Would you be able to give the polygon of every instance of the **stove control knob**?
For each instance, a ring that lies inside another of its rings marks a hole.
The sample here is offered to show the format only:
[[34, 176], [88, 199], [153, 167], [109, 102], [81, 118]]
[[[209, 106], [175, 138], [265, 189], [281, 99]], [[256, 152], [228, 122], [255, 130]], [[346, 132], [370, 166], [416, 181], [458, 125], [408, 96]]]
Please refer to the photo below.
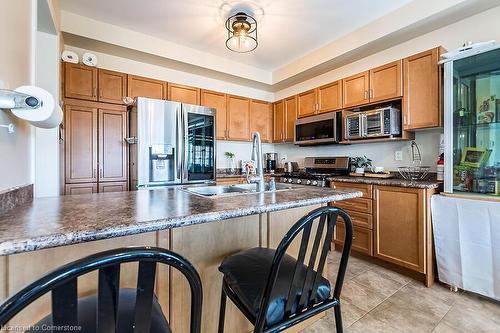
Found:
[[312, 185], [317, 186], [318, 185], [318, 181], [314, 180], [312, 183]]
[[301, 184], [302, 182], [301, 178], [300, 180], [299, 178], [296, 182], [297, 184]]
[[286, 177], [282, 177], [280, 180], [281, 182], [286, 183], [287, 182], [287, 178]]
[[288, 183], [292, 183], [293, 181], [292, 177], [291, 179], [290, 177], [288, 180]]
[[307, 180], [306, 183], [308, 185], [312, 184], [311, 183], [311, 180]]

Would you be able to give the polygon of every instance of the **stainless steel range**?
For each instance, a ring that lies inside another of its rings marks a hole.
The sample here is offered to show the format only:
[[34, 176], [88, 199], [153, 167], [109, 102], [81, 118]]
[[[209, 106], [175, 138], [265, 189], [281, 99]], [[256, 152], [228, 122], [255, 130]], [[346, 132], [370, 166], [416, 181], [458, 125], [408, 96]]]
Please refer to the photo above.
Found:
[[321, 187], [329, 187], [330, 183], [327, 178], [332, 176], [347, 175], [350, 169], [350, 157], [305, 157], [304, 170], [298, 172], [286, 173], [278, 180], [282, 183], [285, 183], [307, 185]]

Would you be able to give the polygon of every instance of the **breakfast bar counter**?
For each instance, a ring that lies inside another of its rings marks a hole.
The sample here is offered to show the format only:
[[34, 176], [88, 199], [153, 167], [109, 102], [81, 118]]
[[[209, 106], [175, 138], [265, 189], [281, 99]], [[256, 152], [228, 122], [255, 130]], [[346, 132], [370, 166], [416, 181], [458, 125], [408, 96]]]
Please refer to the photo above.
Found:
[[[128, 246], [155, 246], [171, 250], [185, 257], [194, 265], [202, 279], [203, 295], [202, 332], [217, 332], [217, 321], [223, 275], [217, 270], [225, 256], [251, 247], [267, 247], [276, 248], [285, 234], [296, 221], [312, 210], [330, 202], [362, 197], [362, 192], [355, 190], [340, 190], [302, 186], [296, 186], [291, 189], [258, 193], [243, 193], [205, 197], [177, 188], [162, 188], [129, 192], [76, 195], [36, 199], [31, 203], [22, 205], [7, 212], [0, 217], [0, 298], [4, 299], [53, 269], [67, 263], [101, 251]], [[179, 273], [161, 265], [157, 269], [155, 292], [174, 332], [189, 332], [190, 291], [187, 283]], [[43, 297], [13, 319], [13, 324], [26, 325], [34, 323], [50, 312], [50, 297]], [[251, 324], [229, 303], [226, 315], [226, 332], [251, 332]], [[121, 268], [120, 287], [136, 287], [137, 265], [126, 264]], [[79, 295], [88, 295], [96, 291], [97, 286], [95, 278], [84, 276], [78, 281]], [[300, 246], [292, 244], [289, 254], [296, 256]], [[308, 325], [319, 318], [312, 318], [303, 324]], [[293, 329], [294, 333], [305, 326], [299, 325]]]

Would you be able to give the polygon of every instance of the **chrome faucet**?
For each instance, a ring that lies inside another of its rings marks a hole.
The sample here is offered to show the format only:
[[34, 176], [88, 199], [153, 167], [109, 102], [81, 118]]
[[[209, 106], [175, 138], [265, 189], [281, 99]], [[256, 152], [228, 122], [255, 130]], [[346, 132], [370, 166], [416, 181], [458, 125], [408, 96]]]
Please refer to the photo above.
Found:
[[259, 132], [254, 132], [252, 138], [253, 145], [252, 150], [252, 155], [251, 159], [257, 162], [256, 169], [256, 175], [250, 175], [247, 168], [247, 181], [250, 185], [250, 183], [256, 183], [257, 188], [256, 189], [257, 192], [261, 192], [265, 191], [265, 182], [264, 177], [262, 155], [263, 157], [262, 150], [262, 146], [261, 137]]

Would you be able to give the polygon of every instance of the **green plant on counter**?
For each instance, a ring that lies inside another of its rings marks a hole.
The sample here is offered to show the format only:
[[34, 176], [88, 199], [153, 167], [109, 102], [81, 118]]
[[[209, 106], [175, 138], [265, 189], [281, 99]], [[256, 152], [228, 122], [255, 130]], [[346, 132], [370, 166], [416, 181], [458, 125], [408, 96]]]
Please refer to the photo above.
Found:
[[359, 156], [351, 159], [351, 164], [356, 168], [362, 168], [371, 167], [372, 165], [372, 160], [368, 158], [365, 156], [359, 157]]
[[224, 152], [224, 156], [228, 159], [233, 159], [235, 156], [235, 154], [231, 152]]

